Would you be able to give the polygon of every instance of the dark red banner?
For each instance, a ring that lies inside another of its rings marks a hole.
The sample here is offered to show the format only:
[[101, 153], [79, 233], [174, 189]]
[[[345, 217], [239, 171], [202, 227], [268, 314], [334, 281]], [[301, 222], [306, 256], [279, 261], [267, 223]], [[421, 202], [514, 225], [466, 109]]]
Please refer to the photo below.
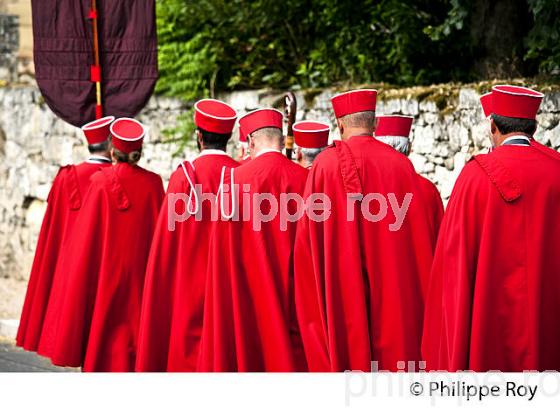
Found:
[[34, 57], [37, 83], [48, 105], [57, 116], [78, 127], [95, 118], [96, 96], [95, 78], [102, 78], [103, 115], [134, 116], [144, 107], [153, 92], [157, 77], [157, 42], [155, 16], [155, 0], [96, 0], [99, 35], [100, 68], [95, 66], [91, 14], [91, 0], [32, 0], [34, 44]]

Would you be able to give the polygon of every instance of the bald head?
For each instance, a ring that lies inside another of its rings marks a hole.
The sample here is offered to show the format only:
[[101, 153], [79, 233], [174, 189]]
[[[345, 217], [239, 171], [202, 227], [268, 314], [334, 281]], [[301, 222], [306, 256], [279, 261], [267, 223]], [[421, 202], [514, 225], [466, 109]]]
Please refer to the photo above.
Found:
[[375, 111], [365, 111], [351, 114], [338, 118], [337, 122], [342, 140], [345, 140], [354, 135], [373, 135], [375, 128]]
[[284, 145], [284, 137], [281, 130], [277, 128], [271, 127], [263, 128], [253, 132], [249, 136], [249, 145], [252, 158], [262, 150], [267, 149], [273, 149], [281, 151]]

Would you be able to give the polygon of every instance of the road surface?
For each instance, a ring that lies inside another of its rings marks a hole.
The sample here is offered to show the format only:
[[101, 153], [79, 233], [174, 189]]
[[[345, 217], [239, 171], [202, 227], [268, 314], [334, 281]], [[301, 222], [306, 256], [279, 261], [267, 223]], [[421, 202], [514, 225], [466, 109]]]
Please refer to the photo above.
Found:
[[24, 350], [15, 346], [11, 340], [0, 338], [0, 372], [61, 372], [76, 371], [79, 369], [64, 368], [53, 366], [48, 359], [46, 359], [34, 353], [24, 351]]

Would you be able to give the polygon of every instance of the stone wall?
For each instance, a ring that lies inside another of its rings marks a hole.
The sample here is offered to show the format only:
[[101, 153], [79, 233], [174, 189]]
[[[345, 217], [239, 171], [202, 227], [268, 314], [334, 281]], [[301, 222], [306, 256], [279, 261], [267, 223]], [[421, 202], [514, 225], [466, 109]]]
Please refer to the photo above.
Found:
[[14, 81], [17, 76], [17, 54], [19, 47], [19, 16], [0, 14], [0, 82], [4, 81], [5, 82]]
[[[60, 165], [81, 162], [88, 156], [87, 146], [80, 130], [57, 118], [44, 103], [39, 91], [33, 87], [0, 87], [0, 276], [24, 278], [28, 276], [51, 182], [56, 174]], [[155, 170], [167, 180], [173, 168], [180, 162], [172, 156], [193, 156], [194, 152], [185, 150], [183, 155], [179, 144], [166, 142], [162, 130], [176, 123], [177, 116], [184, 110], [178, 101], [165, 98], [153, 98], [138, 118], [150, 128], [141, 165], [149, 169]]]
[[[87, 156], [86, 146], [80, 131], [56, 118], [44, 103], [36, 87], [0, 87], [0, 276], [24, 278], [28, 276], [51, 182], [60, 164], [79, 162]], [[447, 87], [415, 88], [400, 90], [386, 90], [379, 95], [378, 113], [400, 113], [414, 116], [411, 159], [417, 170], [436, 182], [444, 198], [448, 197], [459, 172], [470, 157], [488, 147], [487, 125], [483, 120], [475, 87], [459, 89]], [[193, 157], [195, 153], [192, 148], [184, 147], [177, 143], [167, 141], [163, 131], [176, 125], [178, 116], [187, 109], [182, 103], [172, 99], [156, 97], [152, 99], [138, 118], [150, 127], [141, 165], [160, 173], [166, 180], [182, 157]], [[334, 123], [330, 100], [335, 90], [298, 91], [298, 119], [316, 119]], [[560, 145], [560, 93], [548, 93], [539, 116], [540, 125], [536, 138], [558, 149]], [[233, 105], [241, 113], [262, 106], [282, 106], [282, 94], [269, 91], [241, 91], [218, 96]], [[333, 138], [338, 135], [333, 125]]]
[[[484, 120], [479, 100], [480, 93], [475, 90], [481, 85], [461, 88], [446, 85], [429, 87], [412, 87], [407, 89], [385, 90], [378, 94], [377, 114], [399, 114], [415, 116], [411, 134], [412, 151], [410, 157], [417, 171], [435, 182], [445, 200], [449, 197], [455, 181], [465, 163], [474, 155], [487, 150], [490, 146], [488, 121]], [[339, 90], [328, 89], [297, 92], [298, 110], [297, 119], [321, 120], [332, 124], [332, 138], [339, 138], [331, 105], [330, 99]], [[539, 126], [535, 139], [560, 150], [560, 92], [547, 92], [538, 116]], [[272, 106], [280, 108], [283, 102], [283, 95], [267, 91], [241, 91], [218, 96], [231, 104], [241, 113], [263, 106]]]

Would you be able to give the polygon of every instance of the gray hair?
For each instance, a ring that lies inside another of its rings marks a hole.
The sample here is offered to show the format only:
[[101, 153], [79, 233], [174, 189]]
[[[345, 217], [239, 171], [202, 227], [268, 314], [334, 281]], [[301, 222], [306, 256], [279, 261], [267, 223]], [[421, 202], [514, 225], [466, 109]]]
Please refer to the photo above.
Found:
[[313, 163], [316, 158], [326, 147], [318, 148], [304, 148], [300, 147], [300, 151], [304, 159], [310, 163]]
[[406, 155], [410, 154], [409, 153], [410, 147], [410, 142], [409, 138], [401, 136], [385, 136], [381, 137], [377, 137], [378, 140], [386, 144], [391, 146], [398, 151]]
[[270, 141], [283, 141], [284, 137], [281, 129], [273, 127], [266, 127], [255, 131], [249, 135], [254, 139], [266, 139]]
[[371, 129], [373, 132], [375, 128], [375, 111], [364, 111], [346, 115], [340, 118], [340, 121], [347, 127], [360, 128], [364, 128]]

